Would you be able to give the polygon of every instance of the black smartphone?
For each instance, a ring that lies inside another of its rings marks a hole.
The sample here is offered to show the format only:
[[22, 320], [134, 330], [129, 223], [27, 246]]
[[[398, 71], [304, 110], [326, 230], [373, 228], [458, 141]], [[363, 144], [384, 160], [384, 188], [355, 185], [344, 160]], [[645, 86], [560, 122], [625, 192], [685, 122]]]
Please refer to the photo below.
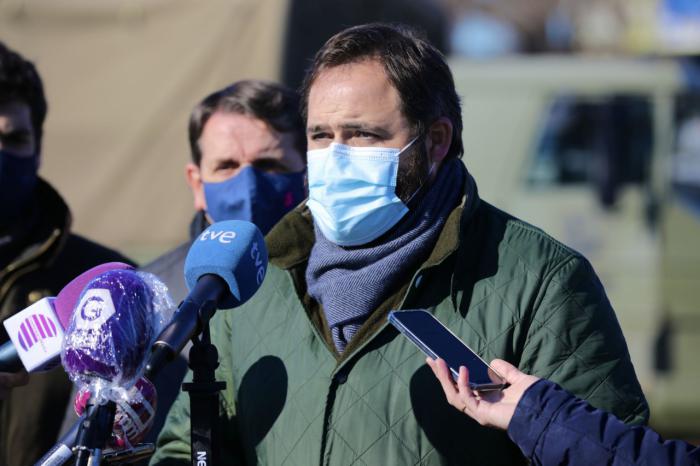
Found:
[[445, 360], [452, 374], [453, 380], [457, 380], [460, 366], [465, 366], [469, 373], [469, 385], [473, 390], [482, 391], [500, 390], [506, 386], [505, 380], [471, 349], [430, 313], [424, 310], [407, 310], [403, 311], [391, 311], [388, 316], [389, 322], [421, 349], [428, 356], [434, 359], [439, 358]]

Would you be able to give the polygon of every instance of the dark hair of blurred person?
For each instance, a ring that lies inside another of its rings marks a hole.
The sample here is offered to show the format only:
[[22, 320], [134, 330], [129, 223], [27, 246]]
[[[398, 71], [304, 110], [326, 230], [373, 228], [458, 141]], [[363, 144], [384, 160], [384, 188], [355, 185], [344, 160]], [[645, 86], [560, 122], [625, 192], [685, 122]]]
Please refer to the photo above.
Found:
[[39, 153], [43, 132], [43, 126], [47, 111], [47, 104], [42, 81], [34, 65], [15, 52], [7, 48], [4, 44], [0, 42], [0, 103], [23, 102], [29, 106], [37, 149]]
[[211, 94], [202, 100], [192, 111], [189, 121], [189, 140], [192, 160], [195, 164], [200, 165], [202, 155], [199, 143], [202, 132], [208, 120], [215, 112], [234, 113], [245, 115], [264, 121], [280, 133], [290, 133], [293, 138], [295, 148], [304, 158], [306, 153], [306, 140], [303, 120], [299, 114], [299, 98], [297, 93], [277, 83], [259, 80], [242, 80]]

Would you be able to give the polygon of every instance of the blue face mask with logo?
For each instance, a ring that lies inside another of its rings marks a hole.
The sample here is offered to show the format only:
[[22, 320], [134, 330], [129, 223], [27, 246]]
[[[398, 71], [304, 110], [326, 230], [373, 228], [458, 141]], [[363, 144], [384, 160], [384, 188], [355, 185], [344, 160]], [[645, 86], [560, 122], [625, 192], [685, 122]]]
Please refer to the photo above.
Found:
[[38, 169], [36, 156], [26, 157], [18, 156], [7, 150], [0, 150], [0, 224], [7, 224], [21, 215], [31, 200], [38, 178], [37, 171]]
[[244, 168], [236, 175], [223, 182], [213, 183], [204, 183], [204, 192], [207, 205], [207, 214], [216, 222], [227, 220], [243, 220], [252, 222], [265, 234], [289, 211], [305, 198], [304, 179], [305, 172], [276, 174], [266, 173], [249, 166]]
[[309, 197], [307, 204], [319, 229], [328, 240], [341, 246], [355, 246], [369, 243], [390, 230], [408, 212], [408, 208], [396, 194], [396, 187], [400, 156], [419, 138], [415, 138], [402, 149], [377, 147], [356, 147], [333, 143], [323, 149], [307, 151], [308, 169]]

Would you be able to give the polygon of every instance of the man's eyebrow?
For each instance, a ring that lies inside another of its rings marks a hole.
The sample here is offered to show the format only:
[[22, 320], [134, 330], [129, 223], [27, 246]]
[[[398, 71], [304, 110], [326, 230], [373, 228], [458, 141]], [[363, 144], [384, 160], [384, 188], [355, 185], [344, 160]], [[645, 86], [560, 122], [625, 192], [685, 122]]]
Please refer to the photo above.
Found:
[[[389, 132], [384, 128], [380, 126], [371, 125], [363, 123], [357, 122], [359, 123], [352, 122], [350, 123], [344, 123], [340, 125], [340, 129], [345, 130], [359, 130], [373, 133], [377, 134], [381, 136], [388, 136]], [[328, 129], [328, 125], [315, 125], [309, 127], [306, 132], [310, 134], [324, 131]]]
[[383, 135], [387, 134], [387, 130], [380, 126], [371, 125], [359, 122], [357, 123], [346, 123], [341, 125], [341, 128], [345, 130], [358, 130], [376, 133]]
[[307, 128], [307, 133], [309, 134], [314, 133], [321, 132], [327, 129], [329, 127], [322, 125], [315, 125]]

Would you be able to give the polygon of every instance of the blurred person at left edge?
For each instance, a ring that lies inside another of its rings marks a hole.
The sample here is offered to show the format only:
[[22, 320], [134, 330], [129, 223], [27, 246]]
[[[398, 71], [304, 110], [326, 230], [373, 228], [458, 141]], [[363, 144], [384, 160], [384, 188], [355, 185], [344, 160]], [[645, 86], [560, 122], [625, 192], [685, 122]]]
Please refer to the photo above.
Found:
[[[193, 195], [195, 213], [190, 225], [190, 239], [147, 265], [141, 269], [155, 274], [165, 282], [175, 303], [181, 302], [187, 294], [183, 272], [185, 258], [193, 240], [211, 223], [226, 220], [242, 220], [252, 222], [265, 234], [288, 212], [306, 198], [305, 178], [306, 172], [306, 134], [304, 124], [299, 112], [299, 98], [297, 93], [277, 83], [259, 80], [241, 80], [207, 96], [193, 108], [189, 120], [189, 137], [191, 160], [185, 167], [185, 177]], [[153, 425], [145, 441], [155, 442], [170, 407], [179, 393], [181, 384], [187, 369], [189, 346], [153, 380], [158, 392], [158, 405]]]
[[[34, 65], [0, 42], [0, 323], [45, 296], [56, 296], [65, 285], [82, 272], [97, 265], [112, 261], [131, 262], [119, 253], [71, 233], [71, 215], [68, 207], [59, 194], [38, 175], [41, 158], [42, 131], [47, 108], [42, 82]], [[0, 403], [0, 464], [10, 466], [32, 464], [54, 445], [68, 403], [72, 385], [62, 367], [47, 372], [31, 374], [27, 380], [23, 376], [10, 377], [0, 373], [0, 379], [28, 381], [26, 385], [13, 388]], [[4, 326], [0, 326], [0, 344], [9, 341]]]

